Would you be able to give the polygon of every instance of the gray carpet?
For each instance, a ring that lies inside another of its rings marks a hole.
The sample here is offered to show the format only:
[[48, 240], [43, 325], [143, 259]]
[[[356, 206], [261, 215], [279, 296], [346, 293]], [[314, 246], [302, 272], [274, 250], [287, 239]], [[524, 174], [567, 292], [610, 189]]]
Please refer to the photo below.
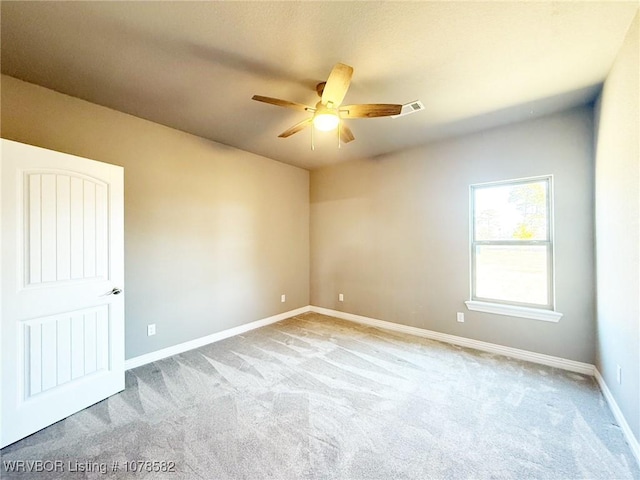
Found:
[[[411, 336], [391, 333], [309, 313], [127, 372], [126, 390], [2, 450], [2, 478], [61, 478], [60, 472], [15, 475], [4, 470], [4, 462], [15, 460], [61, 460], [67, 478], [348, 479], [640, 479], [640, 471], [593, 378]], [[126, 473], [124, 466], [127, 461], [175, 462], [175, 473]], [[68, 473], [77, 466], [98, 471]], [[99, 471], [100, 462], [109, 467], [106, 475]], [[118, 472], [112, 472], [114, 462], [118, 462]]]

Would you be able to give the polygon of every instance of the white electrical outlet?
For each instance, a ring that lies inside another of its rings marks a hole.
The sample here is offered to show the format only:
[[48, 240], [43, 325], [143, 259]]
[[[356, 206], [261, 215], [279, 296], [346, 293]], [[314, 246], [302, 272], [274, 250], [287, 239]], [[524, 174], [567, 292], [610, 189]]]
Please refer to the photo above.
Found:
[[617, 365], [617, 380], [618, 384], [621, 384], [622, 376], [622, 369], [620, 365]]
[[149, 324], [147, 327], [147, 334], [148, 336], [152, 336], [156, 334], [156, 324]]
[[341, 292], [339, 295], [339, 301], [342, 302], [344, 301], [344, 296]]
[[457, 322], [463, 323], [465, 321], [464, 318], [464, 313], [462, 312], [457, 312]]
[[283, 294], [281, 296], [281, 301], [282, 303], [286, 302], [286, 296], [287, 295]]

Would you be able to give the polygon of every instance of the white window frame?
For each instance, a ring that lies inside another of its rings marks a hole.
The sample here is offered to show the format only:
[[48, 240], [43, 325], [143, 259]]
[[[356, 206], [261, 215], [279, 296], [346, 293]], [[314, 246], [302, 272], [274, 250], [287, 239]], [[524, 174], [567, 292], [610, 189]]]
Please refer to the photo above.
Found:
[[[468, 309], [475, 311], [554, 322], [558, 322], [563, 315], [555, 310], [555, 280], [553, 202], [553, 176], [548, 174], [543, 176], [531, 177], [469, 185], [470, 209], [470, 300], [465, 302]], [[548, 305], [543, 305], [522, 303], [495, 299], [484, 298], [476, 296], [476, 247], [482, 245], [523, 245], [547, 246], [547, 271]], [[532, 183], [546, 181], [547, 235], [546, 240], [491, 240], [475, 241], [475, 209], [474, 200], [476, 190], [486, 188]]]

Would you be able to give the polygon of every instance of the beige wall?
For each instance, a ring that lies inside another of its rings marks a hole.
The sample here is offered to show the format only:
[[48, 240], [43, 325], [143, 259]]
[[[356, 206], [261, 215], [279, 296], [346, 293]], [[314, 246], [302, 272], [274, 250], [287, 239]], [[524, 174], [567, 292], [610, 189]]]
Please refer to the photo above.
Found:
[[[599, 125], [597, 132], [596, 179], [597, 284], [598, 296], [597, 321], [598, 330], [597, 347], [597, 366], [637, 439], [640, 439], [640, 133], [640, 60], [640, 21], [637, 15], [605, 83], [600, 101]], [[622, 383], [617, 382], [617, 364], [622, 367]]]
[[[346, 163], [311, 172], [311, 304], [384, 320], [589, 363], [594, 361], [595, 326], [594, 313], [593, 196], [593, 112], [590, 106], [566, 112], [379, 158]], [[464, 303], [469, 297], [469, 184], [512, 179], [553, 173], [555, 190], [556, 280], [557, 309], [565, 315], [556, 323], [467, 311]], [[456, 323], [456, 312], [465, 312], [465, 323]], [[338, 293], [344, 293], [344, 302], [338, 302]]]
[[[126, 357], [130, 358], [309, 304], [308, 280], [309, 276], [309, 175], [307, 171], [219, 144], [2, 75], [1, 92], [1, 137], [123, 166], [125, 170]], [[146, 337], [146, 326], [149, 322], [157, 324], [157, 336]], [[286, 293], [287, 303], [280, 303], [281, 293]]]

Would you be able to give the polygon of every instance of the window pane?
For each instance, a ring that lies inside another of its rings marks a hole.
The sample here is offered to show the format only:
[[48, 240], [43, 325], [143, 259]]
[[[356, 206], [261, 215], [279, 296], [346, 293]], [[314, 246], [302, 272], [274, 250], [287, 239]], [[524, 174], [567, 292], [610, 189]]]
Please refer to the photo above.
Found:
[[547, 180], [542, 180], [523, 183], [474, 188], [474, 233], [476, 241], [491, 240], [547, 240], [548, 235], [547, 224]]
[[475, 267], [476, 283], [476, 297], [485, 299], [541, 305], [545, 306], [549, 304], [547, 284], [548, 278], [548, 255], [546, 246], [518, 245], [514, 246], [476, 245], [476, 263]]

